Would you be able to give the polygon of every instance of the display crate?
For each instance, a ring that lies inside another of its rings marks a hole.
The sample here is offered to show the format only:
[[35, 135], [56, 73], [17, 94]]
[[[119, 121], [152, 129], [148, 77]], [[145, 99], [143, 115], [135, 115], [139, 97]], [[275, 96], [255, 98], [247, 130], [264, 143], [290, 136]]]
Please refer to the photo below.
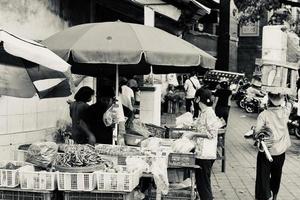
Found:
[[151, 133], [154, 137], [165, 138], [166, 128], [152, 124], [146, 123], [145, 125], [149, 132], [151, 132]]
[[99, 144], [97, 144], [95, 148], [97, 153], [101, 154], [101, 158], [102, 156], [103, 158], [111, 161], [116, 165], [126, 165], [126, 160], [127, 156], [129, 156], [142, 155], [142, 151], [140, 147], [125, 146], [117, 145]]
[[[192, 197], [191, 190], [169, 190], [168, 194], [166, 195], [161, 195], [161, 200], [187, 200], [192, 199]], [[157, 196], [156, 190], [151, 190], [151, 192], [149, 196], [149, 200], [156, 200], [156, 194]]]
[[21, 171], [20, 174], [20, 183], [21, 189], [25, 189], [44, 190], [48, 190], [52, 191], [56, 189], [57, 186], [56, 181], [56, 172], [49, 172], [43, 171], [39, 172], [35, 172]]
[[18, 186], [20, 182], [19, 173], [20, 169], [26, 165], [32, 165], [29, 163], [18, 161], [0, 161], [0, 166], [3, 167], [8, 163], [11, 163], [16, 166], [23, 166], [17, 169], [0, 169], [0, 187], [16, 187]]
[[195, 154], [191, 153], [170, 153], [168, 159], [168, 167], [177, 166], [190, 166], [195, 165]]
[[178, 139], [187, 131], [196, 131], [195, 129], [183, 128], [167, 128], [166, 133], [166, 138], [174, 139]]
[[122, 171], [117, 173], [103, 172], [99, 172], [101, 171], [96, 172], [97, 185], [97, 189], [99, 190], [106, 191], [115, 191], [126, 192], [130, 192], [139, 184], [139, 180], [141, 175], [141, 172], [137, 171], [130, 173], [126, 171], [126, 168], [127, 167], [123, 166], [121, 167]]
[[93, 191], [91, 192], [64, 192], [63, 196], [64, 196], [63, 200], [132, 200], [133, 198], [132, 193], [125, 193], [107, 192], [101, 192]]
[[58, 190], [65, 191], [91, 191], [95, 189], [96, 185], [96, 174], [94, 173], [75, 173], [61, 172], [57, 172], [57, 180]]
[[[40, 192], [32, 191], [22, 191], [21, 189], [13, 188], [0, 188], [0, 199], [7, 200], [54, 200], [58, 199], [57, 197], [57, 193], [48, 191], [38, 191]], [[8, 190], [9, 189], [11, 190]]]

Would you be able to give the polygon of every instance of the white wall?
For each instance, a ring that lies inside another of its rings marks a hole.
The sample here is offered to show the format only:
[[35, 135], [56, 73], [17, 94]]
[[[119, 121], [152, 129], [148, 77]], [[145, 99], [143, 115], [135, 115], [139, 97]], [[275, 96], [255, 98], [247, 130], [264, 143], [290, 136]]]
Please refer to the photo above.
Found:
[[[2, 96], [0, 98], [0, 159], [8, 159], [12, 156], [11, 150], [20, 144], [31, 143], [36, 141], [51, 140], [50, 136], [54, 129], [57, 118], [61, 116], [63, 112], [62, 109], [68, 109], [66, 101], [66, 98], [59, 98], [40, 100], [37, 96], [27, 99]], [[68, 23], [62, 20], [57, 16], [48, 10], [52, 0], [0, 0], [0, 28], [4, 29], [21, 36], [31, 39], [38, 40], [42, 40], [57, 32], [61, 31], [68, 26]]]

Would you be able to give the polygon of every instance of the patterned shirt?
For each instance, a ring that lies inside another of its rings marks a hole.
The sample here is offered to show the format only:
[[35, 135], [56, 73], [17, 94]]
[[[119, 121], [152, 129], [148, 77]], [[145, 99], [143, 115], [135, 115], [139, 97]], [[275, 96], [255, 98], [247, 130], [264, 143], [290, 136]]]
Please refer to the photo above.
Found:
[[203, 109], [201, 113], [199, 118], [195, 121], [195, 125], [194, 125], [197, 130], [198, 133], [202, 135], [207, 135], [208, 138], [203, 138], [195, 136], [195, 148], [196, 158], [201, 159], [216, 159], [218, 133], [218, 129], [221, 128], [222, 124], [219, 118], [216, 116], [214, 111], [212, 107], [208, 107], [205, 109]]

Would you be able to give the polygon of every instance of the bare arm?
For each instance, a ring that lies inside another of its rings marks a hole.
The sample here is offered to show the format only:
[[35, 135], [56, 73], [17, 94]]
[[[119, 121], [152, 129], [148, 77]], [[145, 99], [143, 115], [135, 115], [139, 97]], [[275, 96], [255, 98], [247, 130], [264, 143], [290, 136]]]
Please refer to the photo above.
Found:
[[81, 120], [80, 121], [79, 125], [83, 131], [87, 136], [89, 141], [89, 144], [94, 144], [96, 143], [96, 139], [94, 135], [90, 130], [87, 125], [85, 121]]

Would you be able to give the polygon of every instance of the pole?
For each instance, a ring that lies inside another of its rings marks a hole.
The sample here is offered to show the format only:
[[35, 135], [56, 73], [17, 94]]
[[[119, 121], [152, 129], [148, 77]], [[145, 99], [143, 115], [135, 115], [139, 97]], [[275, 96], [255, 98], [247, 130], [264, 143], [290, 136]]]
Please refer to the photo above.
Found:
[[[115, 83], [116, 81], [115, 86], [115, 94], [117, 99], [120, 100], [118, 99], [119, 93], [119, 67], [120, 66], [116, 65], [116, 76], [115, 78], [116, 80]], [[117, 141], [118, 129], [118, 123], [115, 123], [115, 127], [113, 131], [113, 139], [112, 144], [115, 145]]]

